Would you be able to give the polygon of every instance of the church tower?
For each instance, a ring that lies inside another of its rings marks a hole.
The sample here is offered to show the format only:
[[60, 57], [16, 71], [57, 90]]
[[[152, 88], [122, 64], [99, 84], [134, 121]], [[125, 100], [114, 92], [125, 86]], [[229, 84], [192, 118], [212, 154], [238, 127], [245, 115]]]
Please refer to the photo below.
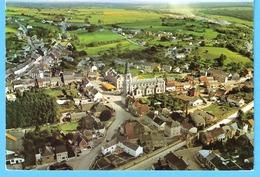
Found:
[[127, 60], [125, 67], [124, 79], [123, 88], [123, 95], [126, 96], [131, 93], [131, 84], [132, 78], [129, 67], [128, 62]]

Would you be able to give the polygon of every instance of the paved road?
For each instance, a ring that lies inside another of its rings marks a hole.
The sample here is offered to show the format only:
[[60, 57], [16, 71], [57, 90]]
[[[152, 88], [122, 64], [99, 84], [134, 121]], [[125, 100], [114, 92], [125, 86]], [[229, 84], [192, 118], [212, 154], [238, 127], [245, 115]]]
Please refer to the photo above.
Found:
[[110, 102], [114, 102], [113, 107], [115, 109], [116, 113], [114, 122], [112, 123], [108, 129], [106, 134], [101, 144], [100, 144], [94, 148], [88, 153], [87, 154], [83, 154], [79, 157], [71, 159], [70, 159], [66, 162], [74, 168], [74, 170], [89, 170], [91, 166], [95, 160], [96, 157], [100, 154], [101, 150], [101, 146], [106, 143], [106, 140], [110, 140], [117, 130], [120, 125], [126, 120], [130, 119], [131, 117], [131, 115], [123, 109], [122, 110], [120, 99], [121, 101], [121, 96], [112, 95], [114, 96], [109, 95], [110, 99]]

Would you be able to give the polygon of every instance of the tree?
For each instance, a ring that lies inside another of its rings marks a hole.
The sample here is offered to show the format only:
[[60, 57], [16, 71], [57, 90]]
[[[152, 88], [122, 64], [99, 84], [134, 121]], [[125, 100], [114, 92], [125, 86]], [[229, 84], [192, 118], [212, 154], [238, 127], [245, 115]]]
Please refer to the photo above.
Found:
[[89, 24], [90, 22], [89, 23], [89, 18], [87, 16], [84, 20], [85, 23]]
[[109, 110], [105, 110], [103, 111], [102, 111], [99, 117], [100, 119], [100, 121], [109, 121], [107, 120], [111, 119], [112, 115], [110, 111]]
[[222, 54], [221, 54], [219, 58], [216, 58], [216, 62], [217, 66], [222, 67], [224, 64], [225, 59], [226, 61], [226, 55]]

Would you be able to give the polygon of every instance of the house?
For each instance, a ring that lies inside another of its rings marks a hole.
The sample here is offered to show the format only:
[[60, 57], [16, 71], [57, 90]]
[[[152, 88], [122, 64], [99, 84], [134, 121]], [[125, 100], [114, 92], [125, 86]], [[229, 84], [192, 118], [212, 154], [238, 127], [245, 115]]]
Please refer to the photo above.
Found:
[[105, 144], [101, 146], [101, 152], [104, 156], [105, 155], [109, 153], [113, 153], [116, 149], [118, 143], [116, 138], [113, 139]]
[[237, 81], [241, 80], [240, 79], [240, 75], [238, 73], [234, 73], [232, 76], [232, 80]]
[[194, 158], [198, 164], [200, 164], [203, 168], [207, 168], [209, 170], [242, 170], [242, 168], [235, 163], [232, 159], [228, 158], [221, 157], [220, 155], [215, 152], [211, 150], [209, 150], [201, 149], [194, 157]]
[[43, 78], [44, 76], [44, 71], [37, 67], [35, 67], [29, 74], [29, 76], [33, 79], [39, 78]]
[[172, 69], [172, 66], [168, 65], [163, 65], [162, 69], [165, 73], [166, 72], [170, 73]]
[[163, 115], [159, 115], [158, 112], [151, 112], [147, 114], [147, 116], [150, 120], [150, 123], [157, 128], [160, 129], [164, 128], [164, 127], [166, 123], [167, 122], [163, 121], [161, 117]]
[[224, 101], [226, 96], [225, 95], [229, 92], [225, 89], [219, 88], [214, 92], [213, 91], [209, 92], [209, 98], [211, 101], [215, 101], [220, 100]]
[[213, 140], [214, 142], [219, 141], [225, 140], [226, 136], [225, 138], [225, 133], [223, 129], [221, 128], [216, 128], [210, 131], [213, 138]]
[[164, 157], [166, 160], [166, 161], [171, 169], [174, 170], [187, 170], [189, 166], [187, 162], [185, 162], [185, 161], [182, 157], [178, 157], [177, 155], [172, 152], [171, 152]]
[[214, 78], [214, 80], [216, 80], [221, 83], [226, 83], [228, 80], [228, 74], [220, 70], [210, 69], [208, 69], [206, 73], [208, 77], [209, 76]]
[[151, 69], [156, 72], [160, 72], [162, 68], [161, 69], [161, 64], [159, 63], [151, 63]]
[[129, 139], [131, 140], [132, 139], [137, 139], [141, 137], [145, 132], [144, 126], [137, 121], [129, 121], [124, 124], [123, 125], [122, 133]]
[[192, 88], [190, 88], [187, 92], [187, 96], [196, 97], [200, 96], [199, 95], [199, 91], [198, 93], [194, 87]]
[[199, 98], [195, 97], [191, 99], [190, 98], [189, 104], [192, 106], [200, 105], [203, 104], [203, 100]]
[[149, 111], [149, 106], [148, 106], [144, 104], [139, 103], [141, 102], [136, 101], [132, 103], [131, 101], [129, 105], [128, 103], [128, 106], [127, 106], [132, 115], [140, 117], [142, 117], [148, 113]]
[[123, 87], [123, 79], [124, 81], [123, 75], [120, 74], [115, 71], [114, 69], [110, 68], [109, 70], [105, 72], [104, 79], [106, 80], [116, 87], [117, 90], [121, 90]]
[[141, 155], [142, 153], [143, 155], [143, 147], [140, 146], [126, 141], [124, 142], [119, 142], [118, 145], [119, 147], [123, 148], [123, 151], [132, 156], [137, 157]]
[[39, 149], [37, 154], [35, 154], [36, 162], [36, 164], [43, 164], [50, 163], [54, 162], [54, 159], [55, 155], [52, 147], [50, 146], [46, 146], [44, 147]]
[[184, 121], [180, 122], [181, 126], [181, 131], [186, 133], [193, 134], [197, 133], [198, 132], [198, 128], [193, 126], [193, 125], [186, 120], [182, 120]]
[[88, 146], [87, 138], [80, 134], [76, 134], [75, 136], [74, 134], [73, 144], [79, 148], [81, 150], [86, 149]]
[[[13, 169], [18, 170], [18, 169], [22, 170], [23, 168], [23, 164], [25, 161], [26, 160], [22, 157], [17, 156], [17, 155], [14, 151], [6, 150], [6, 165], [7, 169]], [[16, 168], [13, 168], [14, 166]], [[12, 165], [13, 167], [11, 167]]]
[[230, 104], [233, 103], [238, 107], [242, 107], [245, 103], [244, 99], [230, 94], [227, 98], [227, 102]]
[[146, 150], [149, 152], [149, 151], [154, 149], [155, 148], [163, 147], [167, 145], [167, 141], [163, 134], [159, 133], [145, 133], [144, 135], [143, 133], [140, 139], [140, 143], [145, 149]]
[[248, 122], [249, 127], [249, 131], [252, 131], [253, 133], [254, 129], [254, 119], [249, 119]]
[[216, 123], [217, 119], [217, 117], [216, 117], [212, 114], [211, 114], [208, 112], [201, 110], [197, 109], [192, 113], [198, 115], [199, 115], [203, 117], [207, 125], [212, 125], [210, 124]]
[[105, 133], [105, 129], [106, 131], [105, 126], [103, 123], [99, 122], [98, 123], [94, 125], [94, 129], [96, 134], [103, 136]]
[[92, 130], [84, 129], [83, 131], [83, 135], [87, 140], [88, 141], [92, 140], [93, 139]]
[[17, 99], [15, 94], [7, 94], [6, 96], [6, 100], [9, 101], [15, 101]]
[[101, 93], [95, 88], [94, 88], [89, 92], [89, 96], [95, 101], [98, 101], [102, 99], [103, 97], [102, 93]]
[[194, 113], [190, 113], [190, 116], [192, 120], [193, 121], [195, 126], [198, 128], [204, 128], [206, 124], [206, 122], [203, 116], [199, 114]]
[[212, 153], [212, 150], [209, 150], [203, 149], [199, 151], [194, 157], [195, 161], [201, 166], [204, 168], [207, 167], [209, 170], [210, 168], [208, 167], [211, 167], [210, 161], [209, 163], [206, 158]]
[[176, 53], [175, 56], [176, 59], [181, 59], [186, 57], [187, 56], [183, 53]]
[[222, 127], [222, 128], [225, 134], [226, 140], [233, 138], [235, 135], [235, 133], [230, 125], [225, 125], [223, 126]]
[[170, 121], [166, 123], [164, 130], [164, 134], [169, 137], [177, 136], [181, 135], [181, 124], [179, 122], [172, 120], [174, 121]]
[[98, 80], [99, 78], [99, 73], [97, 72], [88, 72], [87, 78], [92, 81], [93, 80]]
[[180, 123], [185, 119], [181, 114], [182, 113], [177, 112], [174, 112], [170, 113], [168, 117], [171, 119], [169, 120], [173, 120], [176, 121]]
[[65, 145], [59, 145], [55, 146], [55, 154], [57, 162], [62, 162], [60, 161], [68, 160], [68, 153], [67, 149]]
[[252, 75], [253, 71], [253, 69], [252, 68], [248, 68], [244, 70], [245, 77], [249, 78], [253, 77], [253, 73]]
[[102, 103], [102, 102], [98, 102], [94, 104], [90, 109], [90, 111], [92, 114], [93, 115], [96, 117], [100, 117], [101, 113], [104, 111], [109, 111], [111, 116], [115, 115], [114, 114], [114, 109], [110, 107], [109, 106]]

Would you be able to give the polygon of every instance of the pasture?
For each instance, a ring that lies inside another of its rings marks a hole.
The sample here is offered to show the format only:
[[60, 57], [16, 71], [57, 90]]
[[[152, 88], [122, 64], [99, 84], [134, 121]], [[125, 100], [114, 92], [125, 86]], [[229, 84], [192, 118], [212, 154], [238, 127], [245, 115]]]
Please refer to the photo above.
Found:
[[[239, 54], [231, 51], [225, 48], [213, 47], [200, 47], [197, 52], [196, 54], [199, 56], [201, 56], [202, 59], [210, 59], [212, 60], [219, 57], [222, 54], [226, 55], [227, 58], [226, 59], [224, 63], [227, 64], [232, 62], [239, 63], [244, 63], [242, 64], [248, 63], [252, 63], [252, 61], [250, 59]], [[207, 50], [209, 52], [204, 52]]]

